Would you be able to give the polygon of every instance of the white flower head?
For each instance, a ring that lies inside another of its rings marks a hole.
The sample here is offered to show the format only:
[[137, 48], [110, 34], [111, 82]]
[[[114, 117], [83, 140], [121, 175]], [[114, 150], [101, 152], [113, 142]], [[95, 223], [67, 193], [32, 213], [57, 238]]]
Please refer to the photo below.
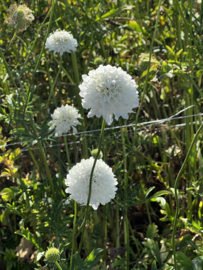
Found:
[[11, 27], [17, 30], [19, 31], [17, 32], [22, 32], [27, 29], [27, 28], [29, 25], [34, 19], [34, 17], [32, 13], [32, 9], [31, 11], [25, 4], [17, 6], [16, 2], [9, 7], [8, 12], [9, 14], [4, 23], [7, 23], [9, 27]]
[[[102, 159], [98, 159], [94, 171], [92, 181], [92, 188], [90, 200], [90, 204], [95, 211], [97, 209], [100, 203], [104, 205], [114, 198], [117, 187], [114, 186], [117, 185], [117, 180], [111, 169]], [[87, 201], [89, 192], [89, 186], [90, 176], [94, 161], [93, 156], [88, 159], [82, 159], [81, 162], [76, 164], [69, 172], [65, 180], [65, 182], [68, 187], [65, 191], [71, 194], [70, 198], [76, 201], [82, 205], [87, 205]]]
[[46, 41], [45, 48], [46, 48], [50, 51], [54, 51], [54, 55], [56, 53], [60, 53], [60, 55], [63, 55], [64, 52], [68, 52], [69, 53], [72, 51], [76, 51], [76, 47], [78, 46], [77, 41], [77, 40], [73, 38], [72, 34], [64, 30], [63, 31], [59, 29], [54, 32], [55, 33], [50, 34]]
[[109, 65], [105, 66], [101, 65], [95, 70], [90, 71], [88, 75], [82, 75], [83, 83], [79, 85], [80, 91], [80, 95], [83, 99], [82, 100], [82, 106], [86, 109], [91, 109], [89, 113], [88, 112], [88, 117], [93, 117], [95, 114], [98, 119], [101, 115], [105, 120], [109, 126], [113, 121], [113, 113], [115, 116], [116, 121], [121, 115], [124, 119], [128, 119], [128, 113], [133, 112], [132, 109], [139, 106], [139, 101], [138, 92], [137, 90], [138, 86], [131, 76], [129, 75], [119, 67], [113, 67]]
[[72, 128], [74, 133], [77, 133], [77, 129], [74, 127], [81, 124], [78, 120], [78, 118], [82, 118], [77, 109], [73, 107], [66, 104], [65, 106], [63, 105], [59, 108], [55, 109], [54, 113], [51, 116], [53, 120], [52, 120], [48, 123], [51, 124], [50, 130], [55, 128], [55, 136], [60, 136], [64, 133], [66, 133]]

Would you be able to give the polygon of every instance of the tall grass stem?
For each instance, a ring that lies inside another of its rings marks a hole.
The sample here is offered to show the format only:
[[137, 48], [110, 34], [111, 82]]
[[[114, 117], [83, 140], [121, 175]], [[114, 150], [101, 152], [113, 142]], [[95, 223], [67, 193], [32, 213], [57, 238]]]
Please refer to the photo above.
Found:
[[[128, 209], [127, 208], [127, 204], [125, 204], [124, 221], [124, 242], [126, 249], [126, 254], [125, 252], [126, 260], [126, 265], [125, 269], [128, 270], [129, 268], [128, 263], [129, 265], [129, 255], [130, 251], [129, 242], [129, 233], [128, 222], [127, 213]], [[128, 183], [128, 179], [127, 164], [126, 147], [124, 131], [121, 127], [122, 146], [123, 148], [123, 155], [124, 173], [124, 195], [125, 199], [127, 199]]]
[[72, 241], [71, 255], [70, 262], [70, 270], [72, 270], [73, 255], [74, 251], [75, 236], [76, 228], [77, 212], [77, 203], [78, 202], [74, 201], [74, 217], [73, 226]]
[[[83, 108], [81, 104], [81, 99], [79, 93], [79, 74], [78, 69], [76, 56], [75, 52], [72, 51], [71, 54], [71, 58], [74, 72], [76, 85], [76, 94], [79, 111], [83, 119], [82, 123], [83, 131], [85, 131], [85, 125], [84, 112]], [[83, 151], [83, 158], [88, 158], [88, 154], [87, 141], [85, 136], [84, 134], [83, 141], [83, 145], [82, 143]]]

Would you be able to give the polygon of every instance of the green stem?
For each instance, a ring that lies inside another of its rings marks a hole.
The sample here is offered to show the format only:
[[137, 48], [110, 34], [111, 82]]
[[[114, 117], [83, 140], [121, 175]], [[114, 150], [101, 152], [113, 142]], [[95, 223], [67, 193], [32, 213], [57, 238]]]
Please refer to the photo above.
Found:
[[120, 246], [120, 235], [119, 220], [119, 206], [117, 203], [116, 208], [116, 221], [115, 219], [116, 225], [116, 248], [119, 248]]
[[49, 108], [49, 104], [51, 96], [53, 96], [54, 104], [55, 102], [55, 107], [57, 107], [57, 103], [55, 98], [54, 91], [53, 91], [57, 81], [59, 74], [61, 71], [62, 61], [62, 57], [60, 57], [59, 68], [57, 74], [55, 78], [54, 83], [51, 83], [51, 79], [49, 79], [51, 85], [51, 89], [48, 99], [46, 106], [47, 110]]
[[4, 52], [5, 53], [11, 45], [16, 37], [17, 33], [17, 29], [14, 33], [14, 34], [9, 44], [6, 48]]
[[[129, 242], [129, 236], [128, 221], [127, 214], [128, 208], [127, 210], [127, 206], [125, 203], [124, 223], [124, 242], [126, 249], [125, 255], [126, 257], [126, 265], [125, 269], [128, 270], [129, 268], [129, 255], [130, 251]], [[127, 163], [126, 150], [125, 141], [124, 132], [122, 128], [121, 129], [122, 144], [123, 150], [123, 154], [124, 172], [124, 196], [127, 200], [128, 181]]]
[[54, 13], [54, 10], [55, 0], [52, 0], [52, 2], [51, 13], [49, 22], [47, 31], [44, 39], [42, 48], [37, 62], [33, 73], [32, 78], [30, 85], [31, 86], [34, 80], [37, 68], [38, 68], [38, 65], [41, 59], [41, 57], [43, 53], [45, 46], [46, 41], [49, 33], [50, 31], [52, 21]]
[[173, 250], [174, 262], [175, 270], [178, 270], [176, 258], [175, 240], [176, 230], [178, 217], [179, 211], [179, 203], [177, 190], [177, 186], [180, 178], [183, 172], [184, 168], [186, 164], [192, 149], [197, 138], [203, 126], [203, 124], [201, 124], [201, 125], [197, 131], [197, 132], [194, 137], [188, 151], [185, 159], [183, 163], [175, 181], [175, 183], [174, 187], [175, 193], [176, 209], [175, 216], [173, 226], [172, 243]]
[[67, 139], [65, 135], [63, 138], [64, 138], [65, 147], [67, 160], [68, 164], [68, 171], [69, 171], [71, 160], [70, 162], [70, 157], [67, 143]]
[[103, 208], [104, 213], [103, 222], [103, 229], [104, 241], [104, 245], [106, 248], [107, 240], [107, 205], [104, 205]]
[[89, 206], [91, 195], [92, 185], [92, 181], [93, 175], [97, 160], [98, 159], [101, 148], [101, 147], [103, 136], [105, 124], [105, 120], [103, 119], [101, 131], [99, 141], [98, 151], [94, 161], [90, 176], [89, 187], [89, 191], [87, 203], [85, 216], [84, 221], [82, 224], [82, 234], [78, 251], [78, 253], [75, 265], [74, 270], [77, 270], [77, 264], [80, 254], [80, 253], [82, 246], [84, 235], [85, 227], [87, 219], [89, 212]]
[[63, 270], [62, 269], [57, 261], [55, 263], [59, 270]]
[[[175, 16], [175, 20], [176, 30], [178, 42], [178, 50], [181, 50], [182, 48], [181, 32], [180, 27], [179, 12], [178, 0], [174, 0], [173, 3], [174, 6], [176, 11]], [[180, 56], [182, 59], [182, 54]]]
[[[72, 79], [70, 75], [67, 71], [63, 66], [61, 66], [62, 70], [66, 75], [68, 78], [70, 82], [70, 83], [74, 85], [75, 84], [73, 79]], [[58, 59], [54, 57], [54, 59], [59, 65], [60, 61]]]
[[[116, 222], [115, 220], [116, 224], [116, 248], [119, 248], [120, 246], [120, 231], [119, 216], [119, 204], [116, 202]], [[116, 154], [118, 154], [114, 156], [116, 156], [116, 164], [120, 163], [119, 162], [118, 153], [119, 153], [119, 149], [117, 140], [115, 141], [116, 149]], [[119, 200], [118, 195], [116, 195], [116, 201], [118, 200]]]
[[3, 55], [1, 48], [0, 50], [0, 56], [2, 57], [3, 61], [4, 64], [9, 75], [10, 79], [14, 85], [16, 89], [17, 91], [18, 89], [18, 87], [15, 82], [9, 68], [5, 59], [4, 54]]
[[[38, 145], [42, 159], [44, 163], [48, 179], [49, 179], [50, 188], [51, 188], [52, 197], [55, 201], [55, 195], [53, 183], [50, 171], [48, 165], [47, 161], [42, 145], [41, 141], [38, 141]], [[32, 127], [36, 137], [37, 140], [38, 138], [38, 136], [37, 131], [35, 125], [35, 123], [31, 115], [30, 117], [30, 123]]]
[[76, 230], [76, 226], [77, 212], [77, 203], [78, 202], [74, 201], [74, 216], [73, 227], [72, 242], [71, 256], [70, 261], [70, 270], [72, 270], [73, 255], [74, 251], [75, 234]]
[[47, 161], [42, 145], [40, 141], [39, 140], [38, 145], [40, 152], [42, 158], [45, 166], [46, 172], [48, 177], [51, 190], [52, 196], [52, 198], [55, 200], [56, 199], [54, 189], [53, 183], [50, 171], [48, 165]]
[[79, 93], [79, 86], [78, 88], [79, 82], [79, 75], [77, 63], [77, 60], [75, 52], [71, 51], [71, 57], [74, 73], [76, 85], [76, 89], [77, 103], [79, 104], [77, 104], [79, 108], [79, 110], [82, 116], [84, 115], [83, 109], [81, 103], [81, 99]]
[[[75, 52], [71, 51], [71, 57], [74, 73], [76, 85], [76, 92], [77, 100], [79, 111], [83, 119], [82, 123], [83, 131], [85, 131], [85, 126], [84, 111], [81, 104], [81, 99], [79, 93], [79, 74], [78, 69], [76, 56]], [[88, 154], [87, 141], [85, 136], [84, 134], [83, 141], [83, 145], [82, 143], [83, 151], [83, 158], [88, 158]]]
[[31, 149], [29, 147], [28, 150], [29, 154], [32, 159], [34, 164], [40, 175], [43, 180], [44, 178], [44, 176], [40, 169], [39, 165], [38, 165], [37, 161], [34, 156]]
[[104, 58], [106, 59], [104, 60], [107, 60], [106, 51], [104, 46], [103, 39], [101, 39], [99, 43], [100, 43], [101, 50]]

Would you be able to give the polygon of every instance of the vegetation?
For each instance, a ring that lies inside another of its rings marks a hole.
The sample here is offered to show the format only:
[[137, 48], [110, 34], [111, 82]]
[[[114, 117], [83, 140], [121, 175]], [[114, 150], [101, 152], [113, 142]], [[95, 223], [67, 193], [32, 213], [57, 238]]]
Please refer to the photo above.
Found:
[[[96, 0], [24, 1], [17, 4], [25, 4], [33, 11], [34, 19], [23, 24], [24, 30], [15, 29], [4, 23], [8, 15], [8, 9], [14, 2], [10, 0], [0, 0], [0, 7], [0, 57], [0, 177], [0, 270], [37, 269], [109, 269], [192, 270], [203, 269], [203, 192], [202, 115], [203, 35], [202, 31], [203, 13], [203, 5], [201, 1], [155, 0], [116, 0]], [[138, 86], [140, 104], [126, 120], [121, 117], [105, 128], [101, 118], [87, 117], [88, 111], [82, 107], [78, 87], [82, 80], [82, 75], [97, 68], [100, 64], [120, 67], [133, 77]], [[71, 168], [84, 158], [95, 157], [100, 144], [103, 155], [102, 160], [111, 167], [118, 182], [116, 196], [107, 205], [102, 205], [96, 210], [89, 206], [82, 206], [71, 199], [66, 192], [65, 178]], [[64, 136], [55, 136], [55, 132], [50, 127], [51, 116], [56, 108], [66, 104], [75, 106], [84, 118], [76, 134], [70, 132]], [[61, 56], [45, 49], [45, 43], [49, 34], [59, 29], [69, 31], [78, 42], [77, 52], [65, 53]], [[17, 15], [22, 18], [22, 11]]]

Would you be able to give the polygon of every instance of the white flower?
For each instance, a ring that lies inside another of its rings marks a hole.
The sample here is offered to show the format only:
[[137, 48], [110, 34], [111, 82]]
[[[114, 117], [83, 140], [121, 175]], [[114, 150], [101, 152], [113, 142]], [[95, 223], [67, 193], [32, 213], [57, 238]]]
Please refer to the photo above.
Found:
[[77, 131], [75, 127], [77, 125], [81, 125], [77, 118], [82, 118], [77, 109], [73, 107], [66, 104], [65, 106], [63, 105], [59, 108], [55, 109], [54, 113], [51, 116], [53, 120], [52, 120], [48, 123], [51, 124], [50, 130], [51, 129], [55, 128], [56, 131], [55, 136], [59, 136], [63, 134], [63, 133], [67, 133], [72, 127], [74, 133], [78, 132]]
[[[101, 202], [103, 206], [115, 197], [115, 191], [118, 189], [114, 186], [117, 185], [117, 180], [111, 169], [102, 159], [98, 159], [94, 171], [92, 181], [92, 188], [90, 200], [90, 205], [96, 210]], [[89, 192], [89, 186], [90, 176], [94, 161], [93, 156], [88, 159], [82, 159], [81, 162], [76, 164], [69, 172], [65, 180], [65, 182], [68, 187], [65, 191], [71, 194], [70, 198], [76, 201], [82, 205], [87, 205], [87, 201]]]
[[34, 19], [34, 17], [32, 13], [32, 9], [31, 11], [25, 4], [17, 6], [16, 2], [9, 7], [8, 12], [9, 14], [4, 23], [5, 23], [9, 24], [7, 25], [16, 29], [20, 32], [26, 30], [29, 25]]
[[97, 118], [98, 117], [103, 116], [109, 126], [113, 121], [113, 113], [115, 116], [116, 121], [121, 115], [124, 119], [128, 119], [128, 113], [133, 112], [132, 109], [139, 106], [139, 100], [136, 82], [132, 79], [133, 78], [129, 75], [119, 67], [119, 68], [108, 65], [106, 66], [101, 65], [95, 70], [90, 71], [88, 75], [82, 75], [83, 83], [79, 85], [80, 91], [80, 95], [83, 99], [82, 100], [82, 106], [86, 109], [91, 109], [89, 113], [88, 112], [88, 117], [93, 117], [95, 114]]
[[60, 53], [60, 55], [63, 55], [64, 52], [68, 52], [69, 53], [72, 51], [76, 51], [77, 44], [77, 40], [73, 38], [72, 34], [64, 30], [57, 30], [49, 36], [46, 41], [45, 48], [46, 48], [50, 51], [54, 51], [54, 53]]

